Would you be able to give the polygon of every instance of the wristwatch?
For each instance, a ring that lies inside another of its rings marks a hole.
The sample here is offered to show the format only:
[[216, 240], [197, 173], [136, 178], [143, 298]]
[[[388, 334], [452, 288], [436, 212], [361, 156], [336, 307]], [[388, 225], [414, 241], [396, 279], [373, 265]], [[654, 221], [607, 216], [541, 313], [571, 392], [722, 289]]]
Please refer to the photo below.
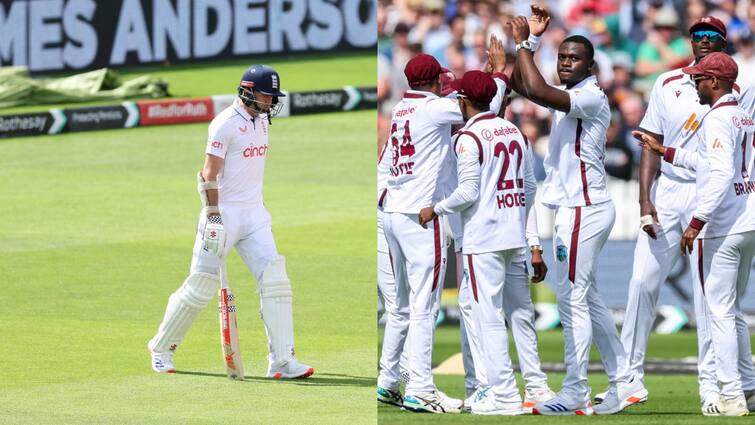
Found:
[[517, 52], [520, 48], [524, 48], [531, 51], [531, 52], [535, 52], [534, 51], [532, 44], [529, 40], [525, 40], [520, 43], [516, 44], [515, 48]]
[[537, 250], [541, 255], [543, 252], [542, 247], [539, 245], [533, 245], [531, 246], [530, 247], [530, 251], [533, 252]]

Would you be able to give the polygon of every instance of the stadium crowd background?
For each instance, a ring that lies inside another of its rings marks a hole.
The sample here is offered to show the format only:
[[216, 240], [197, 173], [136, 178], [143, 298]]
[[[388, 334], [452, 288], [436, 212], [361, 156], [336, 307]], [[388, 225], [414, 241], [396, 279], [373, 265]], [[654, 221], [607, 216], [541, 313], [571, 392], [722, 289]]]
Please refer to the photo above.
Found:
[[[755, 0], [686, 1], [574, 0], [551, 0], [536, 3], [548, 9], [552, 18], [535, 59], [545, 78], [557, 85], [556, 56], [559, 43], [568, 35], [580, 34], [589, 38], [595, 46], [596, 73], [599, 83], [609, 97], [612, 113], [611, 125], [608, 131], [605, 163], [608, 175], [621, 180], [637, 179], [640, 150], [630, 131], [637, 128], [644, 114], [652, 85], [662, 72], [685, 66], [693, 60], [688, 27], [702, 16], [712, 15], [722, 20], [727, 26], [727, 53], [732, 54], [739, 66], [739, 81], [755, 78], [755, 52], [752, 47], [755, 28]], [[482, 69], [486, 60], [486, 46], [491, 33], [502, 39], [508, 53], [508, 76], [514, 61], [514, 43], [507, 22], [519, 14], [529, 17], [531, 1], [459, 0], [380, 0], [378, 8], [378, 152], [388, 138], [391, 109], [409, 88], [402, 70], [410, 58], [421, 52], [433, 55], [458, 78], [467, 70]], [[540, 182], [546, 176], [541, 162], [547, 149], [551, 115], [548, 110], [518, 96], [514, 92], [505, 117], [515, 123], [535, 146], [536, 176]]]

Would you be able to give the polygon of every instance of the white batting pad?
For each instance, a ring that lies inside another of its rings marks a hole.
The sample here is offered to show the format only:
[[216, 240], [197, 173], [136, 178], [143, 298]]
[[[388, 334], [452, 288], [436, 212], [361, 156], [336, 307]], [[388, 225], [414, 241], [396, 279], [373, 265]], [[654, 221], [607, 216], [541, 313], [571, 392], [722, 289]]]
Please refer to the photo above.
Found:
[[160, 325], [157, 333], [148, 344], [149, 349], [156, 353], [165, 353], [176, 349], [185, 336], [189, 328], [201, 310], [206, 307], [218, 288], [219, 282], [217, 275], [202, 273], [194, 273], [187, 278], [179, 289], [170, 296], [163, 320]]
[[285, 270], [285, 260], [284, 256], [279, 256], [266, 267], [259, 285], [261, 304], [261, 314], [265, 327], [268, 339], [271, 363], [287, 361], [294, 356], [293, 319], [292, 314], [292, 289]]

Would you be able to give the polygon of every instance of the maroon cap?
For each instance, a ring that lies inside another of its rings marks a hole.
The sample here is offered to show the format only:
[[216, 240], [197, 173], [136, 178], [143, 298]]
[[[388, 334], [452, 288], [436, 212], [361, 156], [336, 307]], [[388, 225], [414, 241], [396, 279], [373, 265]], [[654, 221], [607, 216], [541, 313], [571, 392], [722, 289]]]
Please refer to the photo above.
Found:
[[410, 86], [418, 86], [431, 84], [438, 76], [442, 72], [451, 72], [440, 66], [439, 62], [431, 55], [423, 54], [419, 54], [408, 62], [404, 70], [404, 72]]
[[736, 80], [738, 73], [738, 67], [734, 60], [727, 54], [720, 52], [715, 52], [705, 56], [694, 66], [682, 68], [683, 73], [694, 75], [702, 75], [715, 77], [733, 82]]
[[491, 75], [478, 70], [473, 70], [465, 73], [461, 79], [452, 82], [452, 86], [461, 94], [467, 97], [477, 104], [482, 105], [488, 105], [496, 95], [497, 91], [497, 87]]
[[711, 29], [721, 34], [725, 38], [727, 33], [725, 24], [719, 19], [713, 16], [704, 16], [698, 20], [691, 26], [689, 30], [690, 34], [695, 31], [707, 28]]

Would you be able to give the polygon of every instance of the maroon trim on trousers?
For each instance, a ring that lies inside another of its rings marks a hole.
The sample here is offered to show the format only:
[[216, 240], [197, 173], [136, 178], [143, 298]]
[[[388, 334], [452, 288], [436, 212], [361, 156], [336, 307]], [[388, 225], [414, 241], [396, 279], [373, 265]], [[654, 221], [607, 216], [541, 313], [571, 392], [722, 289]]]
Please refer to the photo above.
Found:
[[573, 283], [575, 282], [576, 268], [576, 264], [578, 248], [579, 237], [579, 233], [581, 222], [581, 207], [576, 207], [575, 214], [574, 224], [572, 232], [571, 239], [569, 254], [569, 260], [568, 275], [569, 281]]
[[669, 83], [675, 80], [683, 78], [684, 74], [680, 74], [678, 75], [672, 76], [663, 81], [662, 86], [664, 86]]
[[663, 160], [669, 163], [673, 164], [674, 159], [675, 155], [676, 149], [672, 147], [667, 147], [665, 150], [663, 157]]
[[416, 93], [405, 93], [403, 97], [404, 98], [412, 99], [423, 98], [428, 97], [424, 94]]
[[432, 291], [435, 291], [439, 280], [441, 268], [442, 255], [441, 250], [441, 243], [440, 226], [438, 216], [433, 220], [434, 236], [434, 244], [435, 260], [433, 274], [433, 282]]
[[714, 106], [711, 110], [721, 107], [728, 106], [737, 106], [738, 104], [739, 103], [735, 100], [731, 101], [729, 101], [723, 102]]
[[394, 269], [392, 253], [391, 254], [390, 248], [388, 251], [389, 255], [389, 259], [392, 271], [392, 273], [394, 277], [394, 282], [395, 280], [395, 269]]
[[378, 201], [378, 206], [382, 208], [383, 206], [383, 202], [388, 190], [389, 189], [385, 188], [382, 193]]
[[[483, 151], [481, 142], [477, 136], [473, 133], [470, 131], [465, 130], [461, 130], [458, 132], [460, 137], [462, 135], [467, 135], [471, 137], [476, 143], [478, 147], [478, 151], [479, 153], [478, 157], [480, 165], [482, 165], [483, 161]], [[456, 149], [456, 143], [458, 143], [458, 136], [456, 140], [454, 143], [454, 152]]]
[[694, 229], [699, 231], [702, 230], [706, 223], [706, 222], [703, 221], [693, 216], [689, 224], [690, 227]]
[[576, 132], [575, 147], [575, 152], [580, 161], [580, 171], [582, 183], [583, 192], [583, 196], [585, 201], [586, 206], [590, 206], [591, 202], [589, 197], [587, 180], [586, 171], [586, 164], [582, 161], [581, 156], [581, 145], [582, 123], [582, 119], [578, 119], [577, 122]]
[[704, 269], [703, 254], [703, 240], [698, 238], [698, 270], [699, 278], [703, 295], [705, 295]]
[[468, 264], [470, 276], [470, 280], [472, 288], [473, 296], [475, 302], [478, 302], [478, 297], [477, 290], [476, 279], [473, 266], [472, 255], [467, 255]]

